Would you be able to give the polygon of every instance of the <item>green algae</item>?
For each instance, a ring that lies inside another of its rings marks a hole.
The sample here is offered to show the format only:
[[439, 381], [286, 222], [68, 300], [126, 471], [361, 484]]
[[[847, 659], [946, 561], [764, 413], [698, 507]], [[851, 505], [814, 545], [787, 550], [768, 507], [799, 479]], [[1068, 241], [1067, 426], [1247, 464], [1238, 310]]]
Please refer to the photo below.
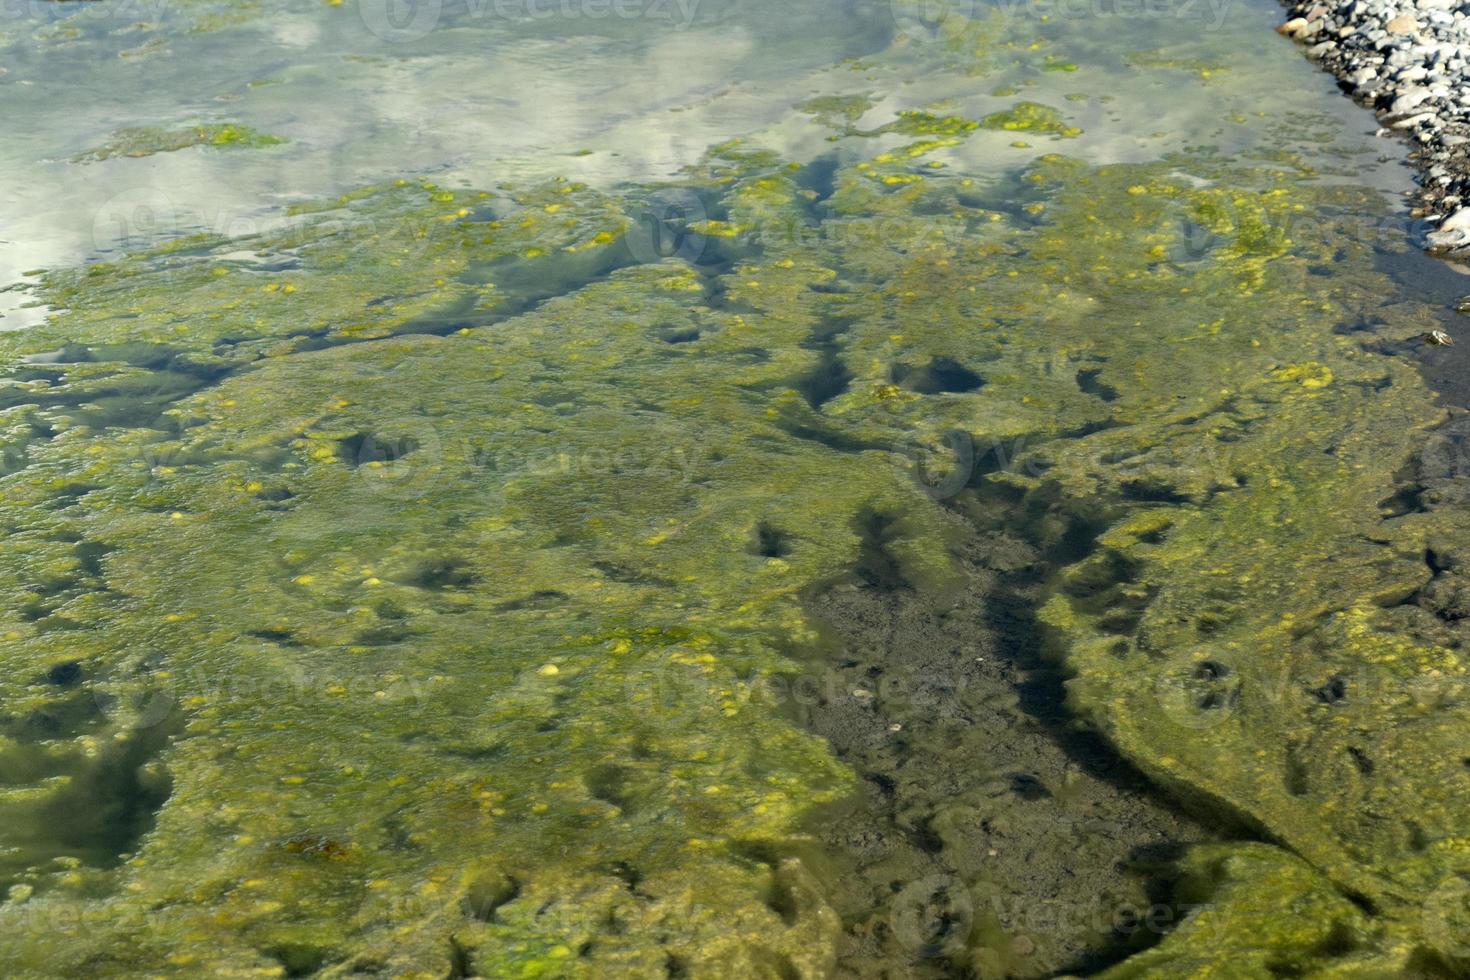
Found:
[[[131, 746], [166, 723], [182, 737], [167, 753], [173, 791], [142, 851], [124, 864], [121, 903], [134, 909], [164, 906], [126, 953], [107, 939], [137, 924], [124, 907], [87, 935], [20, 938], [7, 961], [54, 968], [84, 955], [98, 976], [141, 968], [268, 974], [290, 955], [441, 973], [466, 956], [483, 975], [537, 975], [561, 970], [655, 972], [670, 958], [735, 975], [821, 966], [834, 924], [798, 863], [752, 861], [747, 849], [789, 837], [802, 810], [846, 790], [846, 776], [817, 742], [770, 715], [759, 696], [762, 679], [785, 669], [779, 650], [810, 634], [797, 598], [814, 583], [844, 575], [864, 543], [863, 515], [892, 515], [890, 551], [917, 580], [944, 576], [936, 527], [915, 504], [925, 499], [881, 445], [833, 453], [813, 411], [791, 388], [817, 358], [795, 343], [845, 300], [810, 290], [835, 274], [813, 261], [758, 263], [731, 274], [739, 311], [703, 307], [704, 282], [681, 264], [634, 267], [491, 327], [444, 315], [445, 337], [422, 335], [428, 308], [465, 308], [466, 276], [493, 275], [501, 259], [609, 252], [606, 205], [561, 186], [526, 193], [482, 225], [454, 194], [411, 186], [360, 199], [375, 221], [329, 226], [286, 243], [301, 264], [295, 274], [267, 276], [202, 255], [167, 250], [52, 281], [69, 313], [46, 329], [69, 344], [45, 359], [46, 396], [15, 408], [32, 461], [12, 475], [6, 505], [52, 514], [6, 546], [36, 559], [8, 562], [7, 658], [24, 665], [6, 705], [21, 718], [58, 709], [48, 670], [74, 671], [83, 691], [73, 739]], [[153, 363], [213, 382], [194, 396], [161, 393], [162, 413], [125, 428], [93, 409], [145, 371], [130, 364], [164, 342]], [[93, 872], [19, 871], [29, 910], [68, 906], [99, 886]], [[369, 321], [407, 336], [311, 349], [327, 325]], [[749, 179], [738, 211], [794, 202], [777, 175]], [[791, 537], [782, 558], [763, 556], [750, 542], [768, 525]], [[37, 825], [53, 804], [45, 792], [6, 821], [13, 829]], [[78, 780], [66, 756], [38, 768], [52, 779]], [[380, 297], [444, 279], [424, 300]], [[780, 914], [760, 897], [773, 888], [791, 897]], [[101, 557], [78, 574], [78, 539]], [[224, 922], [235, 939], [201, 946]], [[301, 738], [339, 749], [303, 755]], [[344, 262], [372, 247], [383, 263]]]
[[951, 137], [960, 135], [975, 129], [978, 124], [971, 120], [953, 116], [939, 116], [923, 110], [905, 110], [899, 112], [897, 119], [881, 128], [875, 132], [891, 132], [914, 136], [928, 136]]
[[[170, 52], [171, 39], [189, 35], [208, 35], [254, 25], [267, 15], [266, 5], [260, 0], [245, 0], [227, 4], [211, 0], [176, 0], [168, 5], [134, 10], [133, 14], [146, 15], [148, 19], [131, 20], [125, 11], [90, 3], [65, 3], [74, 10], [52, 13], [48, 21], [31, 32], [33, 38], [42, 44], [55, 47], [101, 41], [113, 50], [106, 55], [132, 60]], [[131, 48], [116, 47], [113, 38], [130, 38], [136, 35], [146, 35], [144, 42]]]
[[1059, 111], [1051, 107], [1034, 102], [1022, 101], [1012, 108], [987, 115], [979, 124], [987, 129], [1035, 132], [1065, 138], [1080, 136], [1083, 130], [1067, 124]]
[[1079, 66], [1075, 63], [1061, 59], [1053, 55], [1048, 55], [1044, 61], [1041, 70], [1049, 72], [1065, 72], [1069, 73], [1076, 72]]
[[[1332, 965], [1310, 968], [1311, 975], [1386, 975], [1412, 969], [1450, 969], [1455, 952], [1424, 926], [1424, 898], [1463, 874], [1466, 779], [1453, 745], [1464, 741], [1466, 718], [1453, 702], [1410, 696], [1417, 685], [1453, 686], [1466, 669], [1453, 649], [1423, 636], [1430, 610], [1399, 605], [1434, 577], [1424, 558], [1426, 532], [1456, 537], [1457, 517], [1386, 511], [1416, 436], [1442, 421], [1411, 369], [1394, 359], [1369, 356], [1339, 326], [1373, 301], [1344, 288], [1313, 294], [1285, 233], [1263, 234], [1262, 227], [1288, 228], [1292, 197], [1281, 188], [1257, 197], [1196, 195], [1196, 214], [1227, 206], [1234, 238], [1217, 246], [1219, 285], [1183, 296], [1162, 269], [1135, 272], [1135, 303], [1155, 287], [1170, 295], [1171, 316], [1137, 323], [1153, 327], [1168, 354], [1134, 359], [1126, 376], [1102, 367], [1095, 381], [1118, 393], [1111, 427], [1073, 442], [1054, 442], [1032, 460], [1046, 475], [1020, 484], [1053, 485], [1068, 499], [1118, 500], [1120, 509], [1073, 513], [1101, 530], [1096, 553], [1064, 574], [1042, 618], [1062, 634], [1074, 702], [1131, 758], [1179, 794], [1224, 804], [1289, 846], [1345, 892], [1378, 909], [1371, 934], [1345, 943]], [[1159, 389], [1195, 358], [1210, 361], [1211, 385], [1184, 399]], [[1307, 917], [1299, 933], [1279, 938], [1278, 958], [1302, 958], [1316, 948], [1317, 918]], [[1182, 192], [1171, 186], [1134, 187], [1147, 210]], [[1150, 422], [1122, 424], [1135, 398], [1156, 407]], [[1227, 316], [1216, 315], [1233, 267], [1237, 296]], [[1184, 929], [1163, 948], [1202, 955]], [[1231, 953], [1221, 950], [1216, 969], [1228, 971]], [[1083, 193], [1097, 184], [1089, 179], [1072, 184]], [[1136, 330], [1128, 342], [1149, 346]]]
[[1155, 68], [1183, 70], [1193, 73], [1203, 80], [1207, 80], [1222, 72], [1227, 71], [1230, 66], [1213, 59], [1172, 55], [1162, 50], [1133, 52], [1127, 59], [1130, 65], [1142, 68]]
[[115, 131], [106, 143], [72, 156], [72, 162], [83, 163], [99, 162], [117, 157], [143, 157], [195, 147], [211, 147], [260, 148], [285, 144], [287, 139], [259, 132], [247, 126], [231, 123], [211, 123], [174, 130], [154, 128], [129, 128]]
[[1370, 945], [1375, 931], [1367, 914], [1347, 897], [1331, 888], [1309, 865], [1277, 850], [1259, 845], [1230, 846], [1214, 845], [1195, 848], [1182, 863], [1177, 898], [1186, 907], [1198, 910], [1169, 941], [1099, 975], [1106, 980], [1172, 977], [1249, 977], [1279, 975], [1286, 971], [1299, 976], [1366, 977], [1387, 975], [1383, 963], [1355, 962], [1343, 951]]
[[853, 95], [833, 95], [817, 97], [809, 100], [799, 106], [801, 111], [811, 115], [818, 124], [834, 128], [852, 130], [858, 120], [876, 104], [870, 95], [862, 94]]
[[[1444, 619], [1403, 600], [1456, 575], [1459, 510], [1397, 508], [1410, 441], [1442, 420], [1412, 369], [1380, 348], [1409, 329], [1414, 311], [1382, 306], [1366, 251], [1290, 233], [1303, 211], [1338, 217], [1372, 206], [1369, 196], [1290, 169], [1225, 169], [1201, 159], [1098, 169], [1054, 156], [1000, 186], [909, 170], [916, 158], [967, 138], [975, 122], [914, 111], [875, 131], [933, 138], [838, 169], [821, 210], [803, 192], [800, 167], [739, 143], [717, 148], [677, 186], [708, 201], [703, 261], [636, 262], [636, 200], [566, 182], [484, 193], [400, 181], [297, 210], [300, 226], [238, 242], [199, 236], [45, 280], [52, 324], [0, 340], [4, 526], [0, 875], [10, 887], [0, 948], [18, 975], [333, 975], [821, 975], [838, 924], [801, 820], [851, 788], [851, 775], [770, 703], [771, 686], [816, 637], [802, 600], [876, 552], [908, 583], [942, 590], [949, 573], [937, 503], [910, 460], [942, 458], [953, 434], [1008, 451], [1008, 464], [971, 473], [961, 507], [1014, 517], [1062, 570], [1044, 616], [1071, 671], [1074, 706], [1159, 783], [1278, 842], [1200, 849], [1185, 859], [1180, 895], [1201, 907], [1160, 946], [1116, 968], [1117, 977], [1280, 973], [1339, 977], [1464, 970], [1454, 901], [1466, 873], [1463, 669]], [[1055, 111], [1017, 109], [1029, 127], [1065, 135]], [[814, 224], [829, 233], [750, 235]], [[1327, 260], [1351, 275], [1312, 275]]]

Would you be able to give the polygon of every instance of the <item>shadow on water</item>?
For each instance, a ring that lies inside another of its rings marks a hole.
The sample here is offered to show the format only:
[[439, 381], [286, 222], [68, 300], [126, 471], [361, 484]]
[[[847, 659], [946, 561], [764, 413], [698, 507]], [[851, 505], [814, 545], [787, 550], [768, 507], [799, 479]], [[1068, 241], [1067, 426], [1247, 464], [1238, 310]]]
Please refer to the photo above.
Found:
[[1433, 256], [1414, 248], [1378, 248], [1375, 252], [1375, 267], [1392, 278], [1405, 294], [1438, 309], [1437, 317], [1424, 323], [1424, 330], [1440, 329], [1459, 342], [1453, 347], [1428, 346], [1415, 337], [1406, 337], [1393, 353], [1414, 357], [1427, 382], [1450, 404], [1470, 406], [1470, 305], [1465, 315], [1456, 311], [1457, 306], [1470, 295], [1470, 266]]

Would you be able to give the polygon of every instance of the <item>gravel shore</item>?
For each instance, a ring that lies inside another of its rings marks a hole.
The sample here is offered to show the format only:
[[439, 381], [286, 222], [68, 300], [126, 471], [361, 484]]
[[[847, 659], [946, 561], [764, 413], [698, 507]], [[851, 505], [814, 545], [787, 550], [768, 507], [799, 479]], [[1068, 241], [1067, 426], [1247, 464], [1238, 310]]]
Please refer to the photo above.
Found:
[[1304, 46], [1306, 55], [1334, 74], [1356, 100], [1376, 110], [1382, 127], [1400, 133], [1417, 147], [1411, 155], [1420, 172], [1420, 206], [1414, 213], [1436, 227], [1428, 236], [1427, 246], [1436, 251], [1457, 251], [1470, 247], [1470, 13], [1455, 0], [1341, 0], [1329, 3], [1311, 1], [1289, 5], [1289, 19], [1277, 29]]

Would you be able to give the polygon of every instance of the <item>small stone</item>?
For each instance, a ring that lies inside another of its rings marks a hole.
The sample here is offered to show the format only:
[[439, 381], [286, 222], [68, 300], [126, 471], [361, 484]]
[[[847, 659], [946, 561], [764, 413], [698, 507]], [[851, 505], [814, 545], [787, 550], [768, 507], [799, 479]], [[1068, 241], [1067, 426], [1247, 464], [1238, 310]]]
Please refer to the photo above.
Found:
[[1413, 114], [1409, 116], [1392, 121], [1390, 125], [1392, 129], [1407, 129], [1412, 128], [1423, 122], [1427, 121], [1433, 118], [1433, 113], [1427, 112]]
[[1441, 250], [1450, 250], [1458, 248], [1470, 242], [1470, 234], [1463, 231], [1433, 231], [1426, 236], [1430, 247]]
[[1277, 28], [1278, 33], [1295, 38], [1302, 36], [1306, 29], [1309, 23], [1305, 18], [1299, 17], [1288, 20]]
[[1459, 208], [1441, 223], [1438, 230], [1442, 232], [1470, 232], [1470, 208]]
[[1403, 115], [1416, 108], [1431, 97], [1431, 93], [1427, 88], [1420, 86], [1413, 86], [1403, 90], [1401, 94], [1395, 99], [1391, 106], [1390, 111], [1393, 115]]
[[1453, 338], [1445, 332], [1438, 330], [1431, 330], [1421, 335], [1421, 340], [1428, 345], [1433, 346], [1453, 346], [1454, 342]]
[[1413, 32], [1417, 27], [1417, 21], [1412, 15], [1402, 14], [1389, 20], [1384, 26], [1389, 33], [1401, 35]]

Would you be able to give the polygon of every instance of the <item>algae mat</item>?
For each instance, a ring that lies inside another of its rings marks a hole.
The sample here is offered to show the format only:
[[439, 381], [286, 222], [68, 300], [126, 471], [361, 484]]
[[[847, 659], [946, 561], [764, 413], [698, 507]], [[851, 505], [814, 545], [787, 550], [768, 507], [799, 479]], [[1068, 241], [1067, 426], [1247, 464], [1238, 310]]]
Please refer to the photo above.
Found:
[[[1077, 712], [1164, 789], [1255, 838], [1192, 849], [1178, 871], [1189, 918], [1107, 976], [1458, 976], [1470, 969], [1469, 718], [1461, 636], [1466, 530], [1460, 439], [1405, 354], [1434, 311], [1396, 296], [1356, 229], [1383, 201], [1288, 149], [1243, 162], [1202, 149], [1109, 166], [1044, 152], [1022, 167], [976, 173], [956, 165], [977, 142], [1026, 136], [1060, 152], [1081, 138], [1062, 109], [1021, 98], [996, 118], [937, 104], [886, 107], [854, 90], [806, 109], [850, 153], [816, 160], [732, 140], [670, 182], [602, 189], [567, 179], [469, 189], [405, 178], [302, 208], [292, 231], [238, 239], [200, 235], [42, 278], [47, 324], [0, 337], [4, 545], [0, 565], [0, 956], [14, 976], [821, 976], [832, 970], [841, 922], [805, 821], [855, 790], [853, 774], [787, 716], [782, 685], [820, 638], [807, 599], [867, 566], [933, 595], [958, 586], [949, 546], [954, 514], [1004, 515], [1053, 568], [1042, 616]], [[1065, 74], [1068, 62], [992, 21], [967, 25], [925, 56], [965, 79], [1001, 55]], [[994, 975], [975, 938], [937, 952], [955, 975]]]

